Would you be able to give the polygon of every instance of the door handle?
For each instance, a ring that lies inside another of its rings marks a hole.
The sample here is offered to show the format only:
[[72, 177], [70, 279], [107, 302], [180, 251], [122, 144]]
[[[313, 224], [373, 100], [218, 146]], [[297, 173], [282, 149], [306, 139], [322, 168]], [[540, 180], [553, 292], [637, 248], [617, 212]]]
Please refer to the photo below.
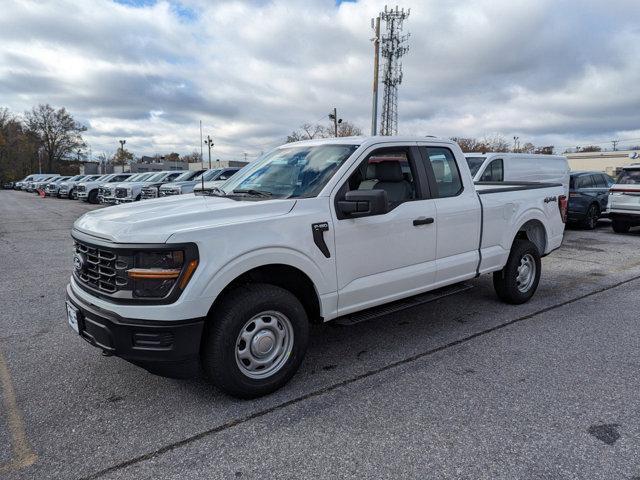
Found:
[[430, 217], [420, 217], [418, 218], [413, 220], [413, 224], [414, 226], [425, 225], [434, 223], [434, 218]]

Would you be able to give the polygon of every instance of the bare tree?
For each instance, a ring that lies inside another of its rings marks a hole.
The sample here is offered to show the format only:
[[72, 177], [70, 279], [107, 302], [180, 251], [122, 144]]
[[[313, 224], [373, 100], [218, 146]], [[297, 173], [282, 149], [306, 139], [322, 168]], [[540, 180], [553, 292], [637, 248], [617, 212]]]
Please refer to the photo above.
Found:
[[[319, 138], [329, 138], [334, 136], [334, 126], [325, 126], [321, 124], [316, 124], [304, 123], [299, 128], [287, 136], [286, 143], [290, 143], [303, 140], [307, 140]], [[362, 135], [361, 129], [352, 123], [347, 121], [343, 121], [338, 126], [338, 137], [357, 136]]]
[[450, 139], [455, 142], [459, 145], [463, 152], [467, 153], [472, 152], [477, 152], [482, 150], [483, 145], [480, 145], [477, 139], [473, 138], [463, 137], [451, 137]]
[[598, 146], [594, 145], [589, 145], [584, 147], [583, 147], [578, 150], [580, 152], [601, 152], [602, 150], [602, 148]]
[[195, 151], [192, 152], [192, 153], [182, 156], [181, 159], [183, 162], [192, 163], [201, 163], [202, 159], [199, 152]]
[[132, 163], [134, 159], [133, 153], [128, 150], [124, 148], [119, 148], [116, 152], [111, 159], [111, 163], [114, 165], [119, 165], [123, 166]]
[[52, 171], [55, 162], [68, 159], [78, 150], [86, 146], [82, 137], [82, 132], [86, 131], [86, 127], [74, 120], [64, 107], [56, 110], [50, 104], [40, 105], [25, 113], [25, 120], [27, 129], [38, 137], [42, 145], [48, 171]]
[[554, 146], [542, 146], [544, 147], [539, 147], [535, 148], [534, 153], [538, 154], [542, 154], [551, 155], [554, 153]]
[[526, 142], [528, 143], [524, 143], [520, 149], [518, 151], [521, 153], [534, 153], [535, 149], [536, 148], [534, 144], [530, 142]]

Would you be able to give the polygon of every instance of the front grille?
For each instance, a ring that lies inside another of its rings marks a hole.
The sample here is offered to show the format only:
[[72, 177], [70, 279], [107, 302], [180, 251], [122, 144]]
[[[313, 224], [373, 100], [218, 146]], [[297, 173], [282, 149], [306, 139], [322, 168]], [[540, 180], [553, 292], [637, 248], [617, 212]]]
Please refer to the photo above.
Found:
[[108, 197], [113, 196], [113, 191], [111, 188], [107, 187], [104, 187], [100, 189], [101, 191], [101, 195], [104, 197]]
[[84, 185], [80, 185], [78, 186], [77, 187], [77, 192], [84, 192], [86, 191], [86, 187]]
[[146, 199], [157, 198], [158, 194], [157, 188], [155, 187], [146, 187], [142, 189], [142, 191], [141, 198]]
[[160, 197], [169, 196], [177, 195], [178, 193], [177, 191], [173, 190], [160, 190]]
[[126, 188], [116, 188], [115, 193], [116, 198], [126, 198], [127, 196], [127, 192]]
[[126, 287], [129, 283], [126, 271], [128, 267], [126, 261], [118, 260], [117, 254], [113, 251], [104, 247], [98, 248], [81, 242], [75, 241], [75, 251], [81, 259], [81, 268], [76, 268], [74, 274], [77, 279], [86, 285], [97, 290], [109, 293], [114, 293]]

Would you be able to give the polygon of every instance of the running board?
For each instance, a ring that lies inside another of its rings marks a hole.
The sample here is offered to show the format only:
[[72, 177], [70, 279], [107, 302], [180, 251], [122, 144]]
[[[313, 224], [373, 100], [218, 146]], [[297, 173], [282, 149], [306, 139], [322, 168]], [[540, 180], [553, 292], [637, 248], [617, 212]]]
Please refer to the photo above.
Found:
[[349, 326], [417, 306], [435, 301], [448, 296], [466, 291], [474, 287], [466, 283], [459, 283], [407, 298], [379, 306], [360, 311], [353, 314], [337, 318], [332, 323], [342, 326]]

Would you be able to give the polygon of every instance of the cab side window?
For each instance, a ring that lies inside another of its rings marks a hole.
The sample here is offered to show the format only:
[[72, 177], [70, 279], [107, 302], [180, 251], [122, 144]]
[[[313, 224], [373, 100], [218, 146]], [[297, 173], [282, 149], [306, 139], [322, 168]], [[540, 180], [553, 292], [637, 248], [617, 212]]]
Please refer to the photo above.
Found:
[[373, 152], [362, 162], [358, 168], [350, 177], [348, 181], [348, 190], [382, 190], [386, 191], [390, 209], [394, 208], [404, 202], [414, 200], [416, 196], [415, 176], [411, 168], [407, 152], [403, 150], [381, 149]]
[[431, 169], [434, 176], [437, 192], [432, 192], [432, 196], [439, 198], [453, 197], [459, 195], [463, 190], [463, 186], [459, 170], [452, 152], [448, 148], [440, 147], [424, 147], [419, 150], [421, 150], [427, 171]]
[[496, 159], [491, 162], [487, 167], [481, 176], [480, 181], [501, 182], [504, 180], [503, 163], [503, 159]]

